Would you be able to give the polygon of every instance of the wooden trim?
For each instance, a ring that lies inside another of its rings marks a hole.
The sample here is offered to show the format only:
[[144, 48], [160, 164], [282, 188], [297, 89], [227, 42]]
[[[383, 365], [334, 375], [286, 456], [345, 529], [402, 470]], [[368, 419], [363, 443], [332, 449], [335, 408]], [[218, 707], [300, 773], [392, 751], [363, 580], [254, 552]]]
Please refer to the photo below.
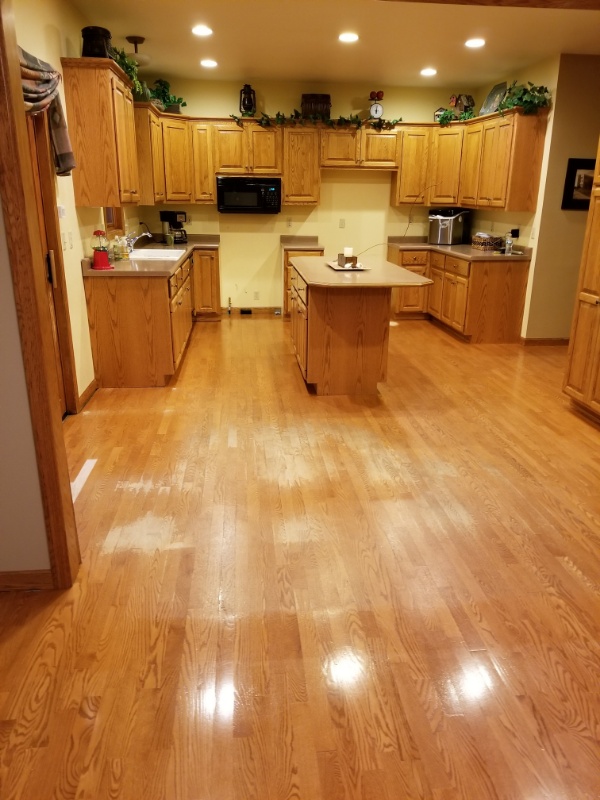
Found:
[[93, 379], [91, 383], [87, 387], [78, 397], [77, 402], [77, 413], [79, 413], [89, 401], [96, 391], [98, 387], [96, 379]]
[[[475, 6], [487, 6], [534, 8], [565, 10], [600, 10], [600, 0], [414, 0], [418, 3], [430, 3]], [[401, 0], [387, 0], [393, 2], [397, 2]]]
[[[275, 312], [281, 310], [281, 306], [269, 307], [251, 307], [249, 306], [237, 307], [231, 306], [231, 315], [228, 314], [228, 308], [226, 307], [221, 309], [221, 317], [225, 318], [229, 316], [238, 316], [251, 318], [256, 317], [275, 316]], [[250, 309], [251, 314], [241, 314], [241, 308]], [[195, 317], [198, 322], [203, 317]]]
[[80, 556], [60, 414], [57, 402], [58, 390], [53, 360], [51, 322], [46, 296], [46, 273], [37, 215], [28, 212], [37, 205], [22, 93], [18, 53], [11, 0], [0, 0], [0, 140], [3, 146], [3, 162], [6, 166], [0, 173], [0, 194], [6, 227], [6, 235], [20, 336], [49, 550], [53, 587], [66, 588], [72, 585], [80, 563]]
[[55, 588], [51, 570], [37, 570], [35, 571], [0, 572], [0, 591], [25, 590], [49, 590]]
[[568, 338], [527, 338], [521, 337], [521, 344], [524, 346], [566, 346], [570, 343]]
[[76, 378], [74, 353], [65, 273], [56, 196], [54, 166], [52, 158], [48, 116], [44, 113], [33, 117], [33, 121], [38, 157], [38, 168], [44, 220], [49, 251], [53, 249], [57, 283], [54, 295], [60, 354], [63, 378], [66, 408], [68, 413], [77, 413], [78, 390]]

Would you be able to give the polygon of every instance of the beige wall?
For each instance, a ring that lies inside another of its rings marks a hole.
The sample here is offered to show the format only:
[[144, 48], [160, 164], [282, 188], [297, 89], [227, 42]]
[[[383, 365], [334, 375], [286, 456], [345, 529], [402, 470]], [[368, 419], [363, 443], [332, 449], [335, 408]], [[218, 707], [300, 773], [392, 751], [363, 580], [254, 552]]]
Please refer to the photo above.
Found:
[[[78, 389], [81, 394], [94, 379], [94, 373], [84, 292], [81, 274], [81, 257], [90, 254], [82, 239], [81, 227], [84, 237], [94, 229], [103, 225], [100, 210], [79, 210], [75, 207], [72, 181], [71, 177], [60, 177], [55, 180], [57, 202], [64, 210], [65, 215], [60, 220], [60, 227], [66, 246], [63, 251]], [[62, 0], [13, 0], [18, 43], [22, 48], [60, 69], [60, 57], [77, 57], [81, 55], [81, 28], [89, 23]]]
[[14, 298], [11, 273], [5, 235], [4, 219], [0, 207], [0, 361], [4, 378], [0, 383], [0, 453], [4, 454], [0, 462], [0, 572], [50, 569], [50, 563], [37, 465]]

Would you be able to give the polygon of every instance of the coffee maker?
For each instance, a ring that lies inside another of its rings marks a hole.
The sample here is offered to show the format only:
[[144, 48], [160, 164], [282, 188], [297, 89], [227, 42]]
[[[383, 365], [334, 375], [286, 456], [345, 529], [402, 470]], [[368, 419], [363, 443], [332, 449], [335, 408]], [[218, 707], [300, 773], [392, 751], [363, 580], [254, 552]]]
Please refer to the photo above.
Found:
[[187, 243], [187, 233], [183, 226], [187, 219], [187, 215], [185, 211], [160, 210], [160, 218], [162, 225], [162, 229], [163, 235], [172, 234], [174, 243]]

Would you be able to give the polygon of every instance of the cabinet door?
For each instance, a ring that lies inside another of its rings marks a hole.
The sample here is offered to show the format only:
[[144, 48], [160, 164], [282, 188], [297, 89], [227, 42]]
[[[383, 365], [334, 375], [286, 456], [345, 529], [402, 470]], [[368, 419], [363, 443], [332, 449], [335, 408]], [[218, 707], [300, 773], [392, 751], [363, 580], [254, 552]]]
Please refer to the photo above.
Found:
[[479, 123], [474, 125], [467, 125], [464, 134], [462, 155], [461, 160], [459, 202], [460, 206], [477, 206], [480, 174], [482, 139], [483, 125]]
[[283, 315], [286, 316], [289, 314], [289, 299], [292, 282], [292, 276], [295, 270], [291, 263], [291, 259], [298, 257], [323, 257], [324, 253], [323, 249], [317, 248], [313, 250], [284, 250], [283, 283]]
[[214, 159], [215, 172], [224, 174], [229, 173], [239, 174], [248, 172], [248, 164], [246, 140], [243, 128], [234, 123], [221, 123], [213, 125]]
[[466, 315], [468, 284], [468, 279], [452, 273], [444, 272], [441, 311], [441, 318], [443, 322], [463, 333], [465, 324]]
[[188, 278], [171, 302], [171, 335], [174, 369], [177, 369], [190, 334], [192, 329], [192, 309], [191, 278]]
[[[428, 286], [412, 286], [398, 287], [397, 302], [396, 308], [394, 309], [396, 314], [421, 314], [426, 312], [428, 307]], [[427, 271], [427, 266], [407, 268], [411, 272], [417, 275], [425, 276]]]
[[360, 152], [359, 136], [357, 130], [328, 130], [321, 131], [321, 166], [332, 166], [336, 167], [351, 166], [356, 166], [359, 164]]
[[424, 205], [426, 201], [427, 175], [430, 134], [429, 128], [414, 128], [403, 130], [398, 134], [399, 140], [399, 167], [398, 172], [394, 174], [392, 182], [391, 204], [396, 205], [406, 203]]
[[163, 133], [165, 168], [166, 200], [170, 202], [191, 202], [192, 194], [192, 164], [190, 130], [187, 120], [176, 120], [164, 117], [162, 121]]
[[379, 131], [371, 129], [362, 129], [360, 139], [360, 157], [359, 162], [361, 166], [371, 168], [380, 168], [395, 169], [398, 165], [398, 135], [396, 131]]
[[254, 174], [280, 174], [282, 166], [282, 133], [280, 128], [263, 128], [257, 125], [248, 125], [246, 129], [250, 171]]
[[319, 202], [320, 190], [319, 143], [319, 129], [295, 128], [285, 128], [283, 133], [284, 155], [283, 186], [283, 204], [315, 205]]
[[428, 177], [428, 204], [433, 205], [456, 205], [458, 201], [463, 134], [464, 128], [453, 124], [447, 128], [434, 129], [432, 136], [432, 146], [429, 172]]
[[594, 188], [591, 196], [582, 255], [580, 283], [580, 291], [591, 293], [600, 298], [600, 188]]
[[504, 207], [506, 203], [507, 189], [513, 130], [513, 117], [493, 120], [483, 124], [480, 182], [478, 197], [478, 206]]
[[165, 165], [162, 124], [160, 119], [150, 115], [151, 152], [153, 187], [153, 195], [156, 203], [161, 203], [165, 201], [166, 197], [165, 174]]
[[308, 344], [308, 309], [300, 299], [298, 303], [297, 315], [298, 319], [297, 323], [296, 334], [297, 338], [296, 343], [296, 353], [299, 366], [303, 376], [306, 380], [307, 372]]
[[194, 292], [193, 305], [195, 314], [202, 315], [216, 315], [221, 313], [219, 263], [217, 251], [209, 251], [195, 250], [193, 256], [193, 272]]
[[193, 164], [193, 201], [197, 203], [215, 203], [215, 183], [212, 147], [211, 124], [194, 122], [191, 125]]
[[135, 140], [135, 124], [131, 91], [114, 75], [111, 80], [115, 126], [115, 131], [119, 188], [119, 195], [121, 203], [137, 203], [139, 196], [137, 165], [137, 154]]
[[433, 316], [439, 319], [442, 317], [442, 298], [444, 283], [444, 270], [436, 267], [431, 266], [430, 275], [433, 282], [429, 287], [428, 302], [427, 311]]

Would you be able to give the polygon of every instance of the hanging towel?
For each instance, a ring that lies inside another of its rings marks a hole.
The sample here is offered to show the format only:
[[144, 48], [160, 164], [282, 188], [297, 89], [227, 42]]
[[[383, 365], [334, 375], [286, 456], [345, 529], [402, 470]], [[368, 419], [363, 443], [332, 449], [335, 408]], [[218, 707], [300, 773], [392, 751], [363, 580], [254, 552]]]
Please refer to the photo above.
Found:
[[56, 174], [62, 176], [69, 175], [72, 169], [76, 166], [69, 137], [64, 113], [58, 89], [61, 78], [61, 74], [49, 64], [35, 57], [19, 48], [22, 88], [26, 113], [34, 114], [48, 109], [49, 128], [53, 147]]

